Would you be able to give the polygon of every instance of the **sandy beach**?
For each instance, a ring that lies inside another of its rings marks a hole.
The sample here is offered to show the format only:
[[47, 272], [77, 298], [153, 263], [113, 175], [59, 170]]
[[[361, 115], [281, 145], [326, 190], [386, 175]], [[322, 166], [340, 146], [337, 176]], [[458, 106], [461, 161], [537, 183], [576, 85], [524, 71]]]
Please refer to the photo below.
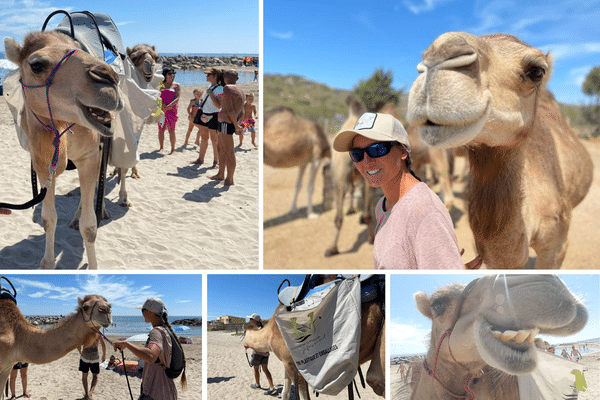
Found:
[[[207, 332], [207, 400], [225, 399], [265, 399], [262, 389], [251, 389], [250, 385], [254, 383], [253, 369], [249, 365], [245, 355], [241, 336], [234, 336], [230, 333], [220, 332]], [[268, 368], [272, 375], [274, 386], [278, 391], [276, 398], [280, 397], [284, 382], [284, 370], [283, 365], [274, 354], [270, 354]], [[381, 399], [367, 385], [367, 388], [359, 388], [361, 400], [370, 400]], [[348, 393], [344, 390], [336, 396], [319, 395], [318, 399], [348, 399]], [[263, 372], [261, 372], [261, 384], [262, 388], [268, 388], [268, 384]], [[361, 367], [364, 375], [368, 369], [368, 362]], [[311, 398], [315, 398], [315, 394], [311, 392]], [[360, 382], [357, 376], [356, 383]], [[248, 350], [248, 358], [250, 355], [250, 350]]]
[[[28, 392], [32, 395], [31, 400], [82, 400], [84, 396], [81, 374], [78, 370], [79, 362], [79, 354], [77, 350], [73, 350], [64, 357], [51, 363], [38, 365], [30, 364], [28, 371]], [[180, 378], [175, 379], [179, 400], [196, 400], [202, 398], [202, 338], [193, 337], [193, 344], [186, 344], [182, 345], [186, 358], [186, 372], [188, 387], [186, 391], [181, 391]], [[101, 368], [98, 378], [98, 383], [93, 395], [94, 400], [125, 400], [130, 398], [127, 379], [123, 373]], [[128, 372], [128, 377], [134, 400], [140, 395], [141, 373], [133, 374]], [[122, 359], [120, 352], [114, 352], [112, 346], [107, 344], [107, 358], [114, 354], [116, 358]], [[16, 395], [22, 394], [20, 377], [17, 376]], [[126, 360], [136, 360], [137, 358], [128, 351], [124, 352]], [[108, 337], [112, 341], [125, 339], [121, 337]], [[91, 372], [87, 378], [91, 383]]]
[[[596, 400], [600, 394], [600, 354], [597, 350], [596, 352], [588, 355], [584, 355], [582, 359], [579, 363], [584, 365], [584, 374], [587, 385], [587, 390], [583, 392], [579, 392], [578, 400]], [[396, 400], [409, 400], [412, 392], [410, 385], [405, 380], [401, 378], [398, 365], [390, 365], [391, 393], [392, 398]], [[596, 342], [588, 346], [598, 350], [600, 347], [600, 342]], [[408, 381], [410, 383], [410, 375]]]
[[[306, 214], [308, 173], [305, 174], [302, 189], [298, 197], [298, 213], [289, 214], [298, 172], [298, 168], [278, 169], [264, 166], [264, 269], [373, 269], [372, 245], [368, 243], [367, 228], [359, 223], [360, 214], [349, 215], [345, 213], [349, 205], [349, 196], [347, 196], [344, 214], [344, 219], [338, 244], [340, 254], [329, 258], [323, 256], [334, 241], [336, 208], [323, 212], [322, 205], [323, 176], [318, 172], [313, 195], [313, 205], [319, 218], [307, 219]], [[586, 197], [573, 211], [568, 237], [569, 245], [562, 269], [597, 269], [600, 256], [600, 248], [597, 244], [597, 222], [600, 216], [600, 143], [583, 140], [583, 144], [591, 154], [595, 167], [595, 172], [592, 185]], [[462, 181], [452, 184], [456, 201], [451, 213], [459, 246], [465, 250], [462, 260], [467, 263], [476, 256], [475, 245], [466, 210], [466, 203], [462, 198], [465, 192], [466, 182]], [[464, 159], [459, 156], [456, 163], [455, 171], [462, 171]], [[535, 252], [530, 248], [530, 266], [534, 260]], [[438, 184], [431, 188], [437, 193], [442, 190]]]
[[[194, 145], [196, 130], [192, 131], [191, 146], [183, 147], [188, 125], [186, 110], [195, 87], [204, 90], [208, 87], [206, 81], [194, 86], [183, 87], [178, 113], [176, 152], [172, 155], [158, 154], [157, 124], [146, 125], [140, 140], [139, 150], [141, 160], [138, 164], [141, 179], [127, 178], [127, 188], [132, 207], [126, 208], [117, 204], [119, 188], [116, 177], [110, 177], [107, 182], [106, 207], [112, 218], [101, 221], [96, 240], [96, 251], [99, 269], [141, 270], [146, 269], [258, 269], [259, 263], [259, 152], [251, 143], [249, 135], [244, 138], [242, 147], [236, 149], [235, 185], [227, 186], [207, 178], [217, 172], [212, 167], [212, 148], [209, 144], [205, 165], [198, 166], [189, 163], [198, 158], [198, 147]], [[0, 269], [37, 269], [44, 252], [45, 237], [41, 219], [41, 204], [25, 211], [16, 211], [0, 218]], [[20, 147], [12, 119], [4, 99], [0, 99], [0, 133], [4, 143], [0, 148], [0, 201], [21, 204], [31, 199], [30, 162], [29, 154]], [[79, 179], [76, 171], [66, 171], [57, 179], [56, 200], [58, 218], [55, 247], [57, 269], [87, 269], [87, 259], [79, 231], [67, 227], [79, 204]], [[254, 93], [254, 104], [259, 106], [258, 82], [238, 84], [245, 93]], [[166, 132], [165, 149], [171, 146]], [[239, 144], [239, 136], [234, 136], [234, 145]]]

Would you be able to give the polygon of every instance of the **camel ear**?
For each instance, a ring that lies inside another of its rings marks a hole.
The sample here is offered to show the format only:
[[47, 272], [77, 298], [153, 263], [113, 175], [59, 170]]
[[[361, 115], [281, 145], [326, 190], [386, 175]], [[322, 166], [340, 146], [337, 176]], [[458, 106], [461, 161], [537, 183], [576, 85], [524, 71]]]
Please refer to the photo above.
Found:
[[432, 311], [431, 310], [430, 301], [428, 297], [425, 293], [421, 292], [417, 292], [414, 296], [417, 307], [418, 310], [425, 316], [430, 319], [433, 319]]
[[133, 49], [130, 49], [127, 45], [126, 50], [126, 54], [129, 55], [130, 55], [130, 54], [132, 50]]
[[549, 80], [551, 76], [553, 70], [553, 66], [554, 58], [552, 54], [553, 53], [548, 52], [546, 55], [546, 61], [548, 65], [548, 69], [544, 77], [544, 84], [546, 84]]
[[156, 49], [155, 45], [151, 45], [153, 46], [151, 47], [153, 51], [156, 51]]
[[20, 57], [21, 47], [13, 38], [7, 37], [4, 40], [5, 51], [7, 59], [11, 61], [16, 64], [20, 64]]
[[78, 305], [80, 309], [84, 303], [84, 300], [82, 298], [78, 297]]

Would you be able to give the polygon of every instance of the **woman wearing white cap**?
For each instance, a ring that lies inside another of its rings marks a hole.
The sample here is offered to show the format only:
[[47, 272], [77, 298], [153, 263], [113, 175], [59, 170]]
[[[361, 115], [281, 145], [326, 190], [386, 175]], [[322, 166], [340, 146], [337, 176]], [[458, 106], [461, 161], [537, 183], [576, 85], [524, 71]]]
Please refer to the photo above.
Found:
[[[167, 377], [164, 368], [171, 364], [172, 346], [171, 337], [165, 329], [170, 331], [173, 337], [177, 338], [170, 325], [168, 319], [167, 310], [163, 301], [158, 298], [149, 298], [142, 307], [142, 314], [147, 322], [152, 324], [152, 329], [144, 347], [140, 347], [129, 342], [119, 341], [113, 343], [115, 349], [128, 349], [135, 355], [144, 361], [141, 392], [139, 400], [177, 400], [177, 390], [173, 380]], [[181, 377], [182, 388], [186, 387], [185, 369]]]
[[[445, 207], [436, 194], [431, 191], [426, 184], [419, 181], [410, 168], [410, 146], [407, 134], [399, 120], [388, 114], [374, 113], [365, 113], [359, 118], [354, 129], [340, 132], [336, 135], [333, 144], [334, 149], [341, 152], [348, 151], [358, 170], [371, 187], [380, 187], [385, 195], [376, 206], [377, 225], [373, 253], [375, 269], [464, 269], [451, 219]], [[468, 268], [476, 268], [480, 262], [478, 258], [468, 264]]]

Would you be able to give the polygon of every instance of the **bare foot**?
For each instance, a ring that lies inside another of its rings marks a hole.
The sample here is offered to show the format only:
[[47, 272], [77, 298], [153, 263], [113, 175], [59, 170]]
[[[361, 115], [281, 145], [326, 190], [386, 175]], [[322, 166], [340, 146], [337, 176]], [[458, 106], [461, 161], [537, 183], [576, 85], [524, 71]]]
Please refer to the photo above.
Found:
[[213, 169], [218, 167], [218, 162], [216, 161], [214, 161], [212, 167]]
[[224, 186], [230, 186], [234, 185], [234, 184], [233, 180], [229, 181], [230, 180], [225, 180], [224, 182]]
[[203, 164], [203, 160], [202, 160], [199, 158], [195, 160], [189, 163], [192, 164], [196, 164], [200, 165]]
[[212, 180], [216, 180], [220, 181], [225, 179], [224, 178], [217, 175], [215, 175], [208, 178]]
[[159, 154], [164, 154], [164, 150], [165, 149], [161, 148], [158, 150]]
[[172, 149], [170, 153], [168, 154], [171, 155], [175, 153], [175, 149]]

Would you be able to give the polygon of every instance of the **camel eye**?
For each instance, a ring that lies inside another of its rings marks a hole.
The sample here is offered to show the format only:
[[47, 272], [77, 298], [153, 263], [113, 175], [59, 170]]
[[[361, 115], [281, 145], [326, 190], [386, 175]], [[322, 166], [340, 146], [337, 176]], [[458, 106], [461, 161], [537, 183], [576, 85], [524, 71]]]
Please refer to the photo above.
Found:
[[89, 305], [83, 305], [82, 308], [83, 311], [87, 312], [89, 309]]
[[30, 64], [31, 69], [34, 74], [39, 74], [43, 72], [45, 68], [45, 65], [41, 62], [37, 61]]
[[436, 315], [437, 316], [443, 315], [446, 309], [447, 305], [446, 301], [439, 300], [435, 300], [431, 305], [431, 307]]
[[544, 76], [545, 72], [545, 70], [541, 67], [533, 67], [529, 69], [529, 70], [526, 74], [527, 78], [533, 82], [536, 83], [540, 82]]

